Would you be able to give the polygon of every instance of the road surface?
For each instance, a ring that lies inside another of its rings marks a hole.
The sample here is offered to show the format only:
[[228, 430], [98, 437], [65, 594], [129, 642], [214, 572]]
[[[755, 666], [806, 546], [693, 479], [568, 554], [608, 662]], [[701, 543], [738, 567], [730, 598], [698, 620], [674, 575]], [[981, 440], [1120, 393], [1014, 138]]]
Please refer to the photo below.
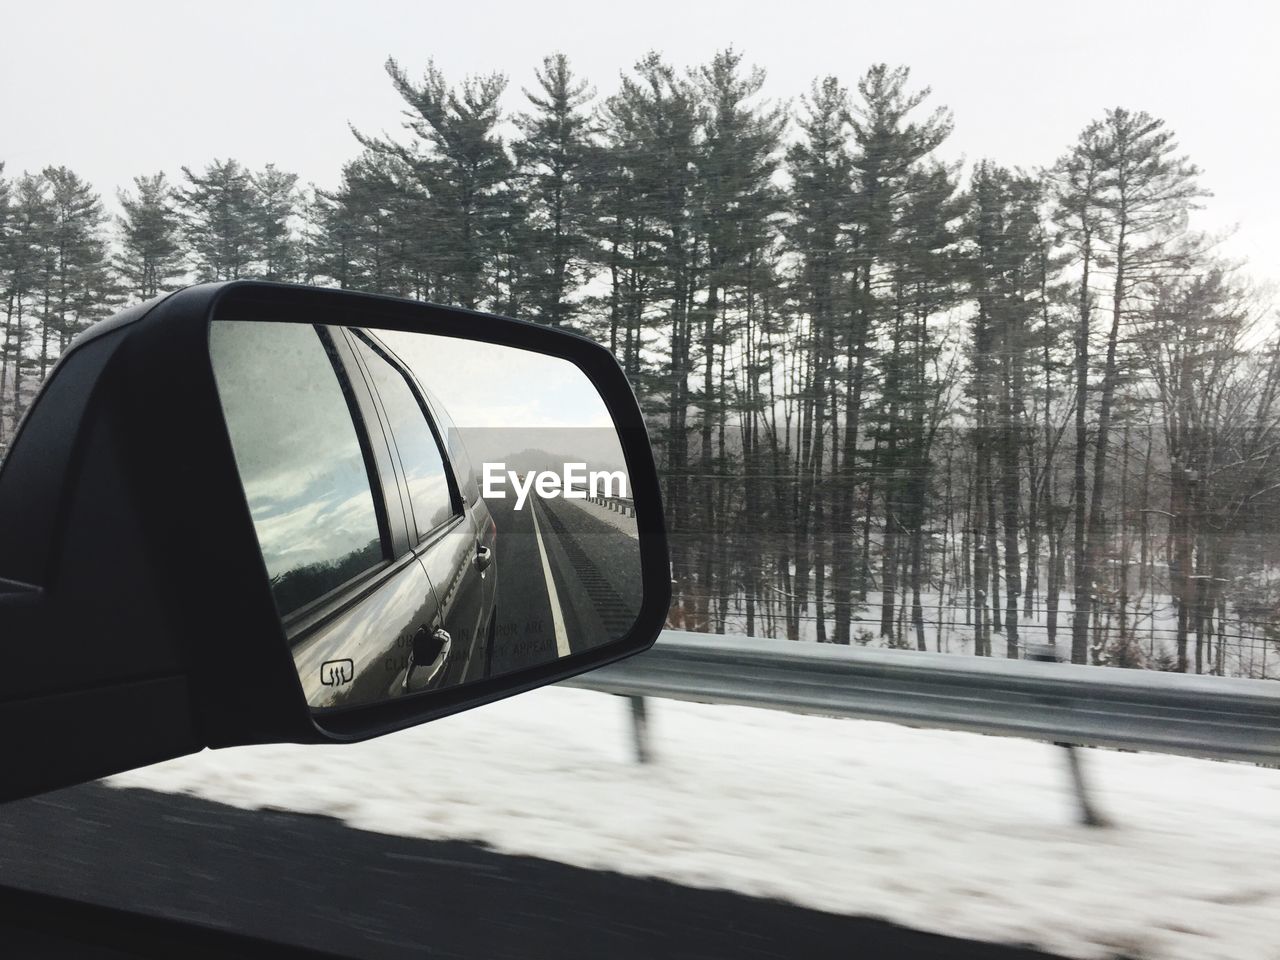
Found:
[[518, 511], [513, 497], [487, 501], [497, 529], [498, 613], [492, 671], [499, 674], [546, 662], [622, 635], [633, 623], [640, 601], [638, 541], [574, 503], [531, 496]]
[[468, 843], [427, 841], [362, 832], [330, 819], [282, 812], [247, 811], [192, 797], [91, 784], [0, 807], [0, 875], [6, 885], [232, 930], [288, 944], [377, 960], [421, 957], [646, 960], [650, 958], [762, 960], [769, 958], [932, 958], [954, 960], [1054, 960], [1049, 955], [1025, 949], [976, 943], [912, 931], [878, 920], [828, 914], [779, 902], [584, 869], [529, 857], [505, 856]]

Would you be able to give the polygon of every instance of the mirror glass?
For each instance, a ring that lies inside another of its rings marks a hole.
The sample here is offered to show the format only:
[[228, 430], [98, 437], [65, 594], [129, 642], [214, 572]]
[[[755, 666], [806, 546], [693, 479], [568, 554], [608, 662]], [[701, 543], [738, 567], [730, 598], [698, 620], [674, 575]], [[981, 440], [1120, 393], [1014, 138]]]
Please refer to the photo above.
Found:
[[317, 710], [367, 704], [524, 670], [624, 637], [639, 615], [642, 599], [637, 515], [620, 440], [603, 399], [584, 373], [567, 360], [521, 349], [434, 335], [305, 324], [215, 320], [210, 331], [210, 355], [231, 445], [271, 589], [309, 704]]

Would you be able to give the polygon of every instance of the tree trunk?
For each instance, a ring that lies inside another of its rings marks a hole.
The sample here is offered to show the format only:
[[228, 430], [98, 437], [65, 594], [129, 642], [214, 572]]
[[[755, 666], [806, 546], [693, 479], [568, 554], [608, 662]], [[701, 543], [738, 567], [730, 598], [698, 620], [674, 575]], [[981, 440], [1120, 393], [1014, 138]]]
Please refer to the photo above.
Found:
[[1088, 634], [1094, 574], [1087, 536], [1088, 498], [1087, 494], [1088, 386], [1090, 321], [1091, 303], [1089, 285], [1091, 261], [1090, 234], [1086, 227], [1085, 235], [1078, 323], [1075, 338], [1075, 441], [1073, 486], [1074, 508], [1073, 579], [1074, 588], [1071, 662], [1085, 665], [1088, 655]]

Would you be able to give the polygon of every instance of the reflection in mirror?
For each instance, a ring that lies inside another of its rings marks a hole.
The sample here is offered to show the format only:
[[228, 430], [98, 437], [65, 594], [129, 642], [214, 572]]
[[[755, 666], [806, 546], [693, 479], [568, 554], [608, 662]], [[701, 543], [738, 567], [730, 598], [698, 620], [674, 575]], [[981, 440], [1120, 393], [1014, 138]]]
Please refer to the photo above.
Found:
[[[231, 321], [214, 325], [210, 338], [225, 416], [234, 429], [234, 450], [277, 605], [289, 613], [322, 595], [383, 558], [377, 516], [362, 453], [337, 374], [319, 338], [310, 327], [287, 324], [262, 324]], [[273, 397], [290, 399], [290, 403], [271, 402]]]
[[209, 338], [212, 362], [233, 451], [265, 566], [308, 702], [315, 710], [365, 704], [526, 670], [624, 637], [641, 609], [640, 549], [635, 507], [621, 444], [606, 405], [586, 375], [568, 361], [519, 349], [438, 336], [271, 322], [214, 321]]

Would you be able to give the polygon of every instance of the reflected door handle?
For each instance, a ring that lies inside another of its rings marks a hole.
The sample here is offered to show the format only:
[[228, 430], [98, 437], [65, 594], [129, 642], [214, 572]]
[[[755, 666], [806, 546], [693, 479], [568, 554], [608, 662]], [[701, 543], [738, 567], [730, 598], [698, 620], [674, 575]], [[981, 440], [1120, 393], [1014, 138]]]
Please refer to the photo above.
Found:
[[426, 677], [414, 676], [415, 681], [431, 684], [442, 670], [451, 652], [452, 641], [449, 633], [440, 626], [429, 633], [424, 626], [414, 635], [409, 664], [403, 684], [408, 690], [410, 678], [416, 670], [426, 670]]
[[483, 571], [491, 564], [493, 557], [493, 552], [489, 547], [478, 544], [476, 550], [475, 565], [478, 570]]

